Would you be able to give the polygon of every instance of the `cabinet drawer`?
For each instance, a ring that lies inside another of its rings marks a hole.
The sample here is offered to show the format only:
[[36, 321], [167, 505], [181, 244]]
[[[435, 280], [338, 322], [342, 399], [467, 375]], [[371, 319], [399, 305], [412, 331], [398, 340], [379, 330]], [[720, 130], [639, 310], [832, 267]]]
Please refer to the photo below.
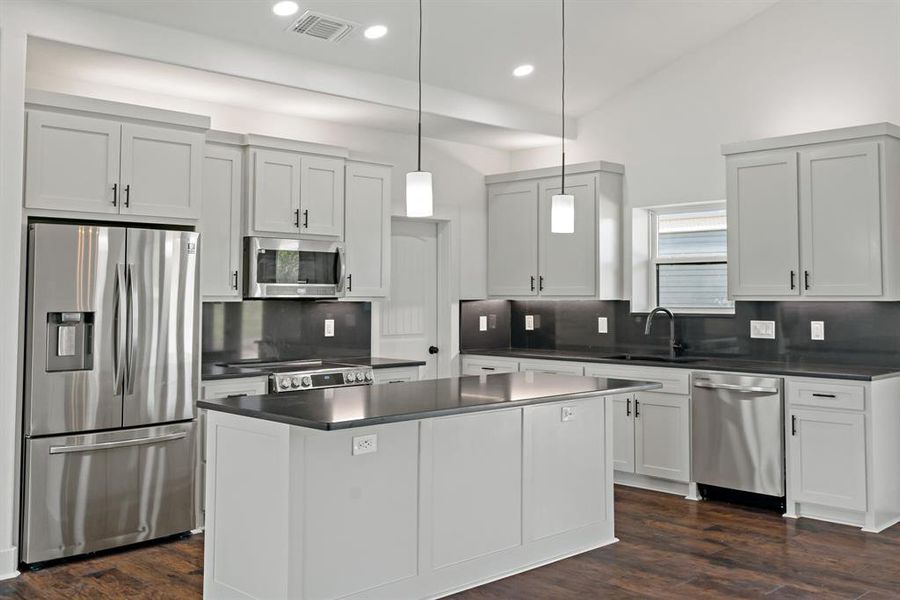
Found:
[[789, 380], [787, 384], [789, 404], [796, 406], [810, 406], [822, 408], [829, 408], [855, 410], [865, 410], [865, 386], [860, 384], [842, 384], [819, 380]]
[[519, 371], [519, 361], [506, 359], [489, 357], [463, 357], [462, 364], [462, 375], [482, 375], [498, 373], [511, 373]]
[[387, 383], [397, 383], [414, 381], [418, 381], [420, 377], [420, 369], [417, 365], [410, 367], [399, 367], [378, 369], [374, 370], [374, 381], [376, 384]]
[[686, 395], [690, 395], [690, 371], [686, 369], [663, 368], [628, 365], [624, 365], [600, 363], [586, 365], [584, 374], [588, 376], [627, 379], [660, 383], [663, 387], [653, 392]]
[[538, 360], [532, 360], [530, 361], [521, 361], [519, 364], [519, 371], [524, 372], [535, 372], [555, 374], [576, 375], [584, 375], [584, 366], [578, 363], [562, 361]]
[[253, 376], [255, 377], [238, 378], [234, 379], [206, 381], [202, 383], [202, 390], [201, 394], [202, 398], [207, 399], [224, 398], [229, 396], [242, 395], [263, 395], [268, 393], [268, 376]]

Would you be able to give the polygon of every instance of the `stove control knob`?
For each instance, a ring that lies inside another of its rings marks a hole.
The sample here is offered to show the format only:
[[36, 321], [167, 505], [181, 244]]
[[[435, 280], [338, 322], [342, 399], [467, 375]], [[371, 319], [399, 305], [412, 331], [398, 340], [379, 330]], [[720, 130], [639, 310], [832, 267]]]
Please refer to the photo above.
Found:
[[291, 384], [293, 388], [296, 388], [300, 387], [301, 381], [301, 380], [300, 376], [293, 376], [291, 379]]
[[356, 376], [355, 372], [350, 371], [346, 373], [345, 372], [345, 377], [346, 381], [351, 383], [355, 381], [356, 380]]
[[310, 376], [303, 376], [302, 381], [302, 386], [307, 387], [311, 385], [311, 380]]
[[373, 373], [372, 371], [368, 371], [365, 373], [365, 377], [367, 381], [372, 381], [373, 379]]
[[288, 389], [290, 385], [290, 382], [288, 378], [280, 378], [278, 381], [278, 386], [282, 389]]

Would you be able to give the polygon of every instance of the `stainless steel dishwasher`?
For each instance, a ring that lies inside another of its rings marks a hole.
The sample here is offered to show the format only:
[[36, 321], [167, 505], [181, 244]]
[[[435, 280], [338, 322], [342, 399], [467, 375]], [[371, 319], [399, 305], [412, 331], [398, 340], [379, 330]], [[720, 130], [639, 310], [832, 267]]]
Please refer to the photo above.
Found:
[[692, 479], [698, 483], [724, 488], [780, 497], [784, 497], [784, 433], [782, 383], [780, 378], [704, 372], [693, 372], [692, 413]]

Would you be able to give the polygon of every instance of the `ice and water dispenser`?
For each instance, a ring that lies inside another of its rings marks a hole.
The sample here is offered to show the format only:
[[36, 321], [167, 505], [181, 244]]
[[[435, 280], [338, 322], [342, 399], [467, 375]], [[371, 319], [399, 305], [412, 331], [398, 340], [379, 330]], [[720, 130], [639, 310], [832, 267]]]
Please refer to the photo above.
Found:
[[46, 372], [89, 370], [93, 368], [93, 334], [94, 312], [52, 312], [47, 314], [47, 355]]

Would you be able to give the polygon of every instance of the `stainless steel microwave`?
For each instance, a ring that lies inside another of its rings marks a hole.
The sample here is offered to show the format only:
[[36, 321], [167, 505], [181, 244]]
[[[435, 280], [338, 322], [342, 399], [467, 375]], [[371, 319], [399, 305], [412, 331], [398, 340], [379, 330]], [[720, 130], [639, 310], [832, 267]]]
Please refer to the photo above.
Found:
[[244, 298], [333, 298], [343, 295], [346, 272], [345, 254], [343, 244], [339, 242], [248, 237], [244, 238]]

